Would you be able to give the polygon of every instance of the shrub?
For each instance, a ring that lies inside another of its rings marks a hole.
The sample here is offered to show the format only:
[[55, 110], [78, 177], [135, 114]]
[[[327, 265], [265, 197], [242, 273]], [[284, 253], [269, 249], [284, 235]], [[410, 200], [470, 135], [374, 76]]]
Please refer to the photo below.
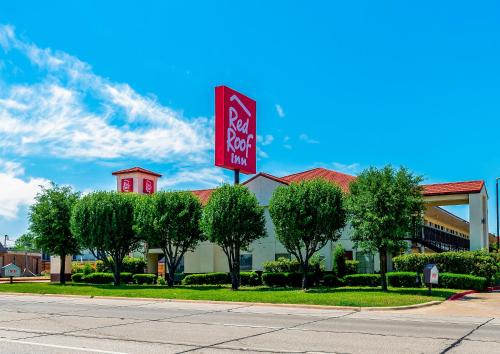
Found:
[[96, 271], [93, 266], [92, 264], [86, 263], [83, 264], [78, 262], [72, 262], [72, 274], [78, 273], [82, 273], [86, 275], [93, 273]]
[[159, 278], [158, 276], [157, 283], [157, 284], [162, 286], [166, 285], [166, 282], [164, 278], [160, 276]]
[[390, 272], [388, 273], [387, 274], [388, 284], [393, 287], [409, 287], [407, 288], [417, 287], [416, 279], [417, 277], [417, 273], [415, 272]]
[[358, 269], [359, 261], [353, 260], [346, 260], [346, 275], [356, 274], [358, 273]]
[[344, 277], [344, 282], [345, 280], [346, 285], [351, 286], [380, 286], [381, 282], [381, 279], [380, 274], [354, 274], [352, 275], [348, 275]]
[[495, 285], [500, 285], [500, 272], [497, 272], [495, 276]]
[[132, 278], [135, 283], [140, 285], [145, 284], [154, 284], [157, 278], [157, 275], [153, 274], [134, 274]]
[[123, 272], [121, 273], [120, 274], [120, 282], [124, 284], [133, 283], [133, 274], [129, 272]]
[[429, 263], [435, 263], [441, 273], [449, 273], [473, 275], [487, 278], [488, 282], [492, 282], [494, 276], [500, 269], [494, 256], [484, 251], [463, 251], [459, 252], [449, 252], [430, 254], [408, 254], [396, 257], [393, 260], [395, 268], [399, 271], [422, 272], [425, 265]]
[[277, 273], [294, 272], [298, 272], [300, 269], [300, 263], [295, 259], [289, 259], [281, 257], [274, 261], [269, 261], [263, 262], [263, 268], [264, 272], [269, 273]]
[[286, 273], [282, 272], [271, 272], [267, 273], [263, 273], [262, 276], [262, 280], [264, 284], [270, 287], [282, 287], [286, 286], [287, 281], [287, 277]]
[[253, 286], [257, 286], [262, 285], [262, 280], [258, 273], [256, 272], [240, 272], [240, 277], [241, 285]]
[[195, 274], [188, 275], [182, 280], [182, 284], [187, 285], [212, 285], [231, 284], [231, 279], [229, 273], [217, 272], [213, 273]]
[[343, 286], [344, 284], [344, 282], [342, 278], [338, 278], [335, 274], [327, 274], [323, 276], [323, 282], [324, 286], [330, 287], [334, 287]]
[[78, 283], [83, 282], [82, 279], [84, 277], [84, 273], [75, 273], [71, 275], [71, 280], [74, 282]]
[[444, 273], [439, 273], [439, 287], [445, 288], [456, 289], [463, 289], [467, 290], [471, 289], [481, 291], [485, 289], [487, 285], [487, 279], [483, 277], [462, 274]]
[[[122, 271], [127, 273], [138, 274], [144, 273], [146, 266], [146, 262], [142, 258], [138, 258], [130, 257], [126, 256], [123, 260]], [[103, 261], [100, 260], [96, 262], [95, 266], [97, 272], [113, 272], [113, 259], [108, 259], [110, 267], [106, 266]]]
[[83, 276], [82, 281], [86, 283], [97, 284], [109, 284], [114, 282], [114, 278], [112, 273], [96, 272]]
[[347, 275], [347, 268], [345, 256], [345, 252], [343, 247], [341, 244], [337, 244], [333, 254], [333, 270], [337, 276], [337, 277], [341, 278]]
[[[286, 286], [293, 287], [302, 287], [302, 278], [303, 274], [300, 272], [279, 272], [274, 273], [262, 273], [262, 282], [266, 285], [272, 287], [282, 287]], [[314, 285], [318, 283], [318, 279], [317, 273], [313, 272], [308, 273], [309, 284]]]

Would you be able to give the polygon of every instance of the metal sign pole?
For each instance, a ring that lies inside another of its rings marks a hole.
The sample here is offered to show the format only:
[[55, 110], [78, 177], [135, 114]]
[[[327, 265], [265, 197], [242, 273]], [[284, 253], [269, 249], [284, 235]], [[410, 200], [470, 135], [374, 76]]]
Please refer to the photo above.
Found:
[[237, 185], [241, 182], [239, 182], [240, 180], [240, 173], [239, 169], [235, 169], [234, 172], [234, 184]]

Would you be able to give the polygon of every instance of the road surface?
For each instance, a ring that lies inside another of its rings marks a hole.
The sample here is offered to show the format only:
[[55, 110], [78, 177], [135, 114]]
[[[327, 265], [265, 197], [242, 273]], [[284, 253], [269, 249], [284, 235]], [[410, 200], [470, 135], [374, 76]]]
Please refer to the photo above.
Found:
[[20, 295], [0, 295], [0, 353], [7, 353], [197, 353], [266, 352], [403, 353], [500, 353], [500, 293], [469, 296], [463, 300], [427, 308], [401, 311], [354, 311], [232, 304], [217, 304], [144, 300], [132, 300]]

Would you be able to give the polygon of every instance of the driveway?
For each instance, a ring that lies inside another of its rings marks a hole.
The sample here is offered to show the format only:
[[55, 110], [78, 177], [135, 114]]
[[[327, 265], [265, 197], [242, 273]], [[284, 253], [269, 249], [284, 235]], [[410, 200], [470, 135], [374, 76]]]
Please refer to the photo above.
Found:
[[145, 300], [133, 300], [20, 295], [0, 295], [0, 353], [186, 353], [279, 352], [398, 353], [500, 353], [500, 316], [498, 312], [489, 312], [498, 303], [500, 294], [472, 295], [467, 299], [423, 309], [392, 312], [384, 311], [354, 311], [232, 304], [215, 304]]

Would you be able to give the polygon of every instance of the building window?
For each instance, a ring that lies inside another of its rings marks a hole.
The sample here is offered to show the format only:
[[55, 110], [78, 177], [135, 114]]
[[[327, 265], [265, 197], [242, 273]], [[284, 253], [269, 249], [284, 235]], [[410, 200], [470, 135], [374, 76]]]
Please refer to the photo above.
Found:
[[353, 251], [345, 251], [345, 259], [349, 260], [353, 260]]
[[275, 260], [279, 260], [277, 259], [281, 258], [291, 259], [291, 254], [289, 253], [276, 253], [275, 256]]
[[252, 254], [243, 254], [241, 255], [240, 256], [240, 270], [252, 270]]

